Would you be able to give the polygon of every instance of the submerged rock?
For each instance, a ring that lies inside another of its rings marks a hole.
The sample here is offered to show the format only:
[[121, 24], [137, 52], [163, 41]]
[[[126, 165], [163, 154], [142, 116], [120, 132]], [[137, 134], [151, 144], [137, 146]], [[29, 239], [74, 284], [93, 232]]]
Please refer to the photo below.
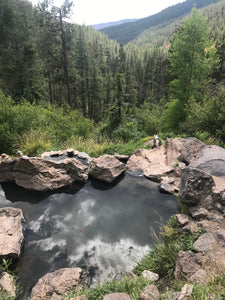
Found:
[[58, 162], [50, 161], [35, 157], [29, 158], [22, 158], [14, 160], [9, 163], [0, 163], [0, 182], [15, 181], [16, 184], [24, 188], [29, 190], [42, 191], [52, 191], [69, 185], [77, 181], [85, 181], [88, 179], [88, 175], [89, 167], [83, 164], [75, 159], [66, 159], [62, 161]]
[[22, 210], [18, 208], [6, 207], [0, 209], [0, 225], [1, 223], [0, 230], [0, 258], [11, 259], [17, 259], [20, 257], [22, 249], [24, 242], [23, 228], [22, 223], [25, 222]]
[[76, 288], [81, 288], [82, 286], [81, 280], [82, 276], [82, 268], [64, 268], [56, 271], [52, 273], [49, 273], [42, 277], [33, 288], [31, 292], [31, 297], [30, 295], [31, 300], [43, 300], [41, 299], [50, 300], [60, 300], [65, 298], [70, 292]]
[[114, 181], [117, 177], [123, 173], [125, 169], [125, 165], [113, 156], [111, 155], [104, 155], [92, 160], [90, 167], [90, 174], [93, 178], [104, 181], [110, 183]]

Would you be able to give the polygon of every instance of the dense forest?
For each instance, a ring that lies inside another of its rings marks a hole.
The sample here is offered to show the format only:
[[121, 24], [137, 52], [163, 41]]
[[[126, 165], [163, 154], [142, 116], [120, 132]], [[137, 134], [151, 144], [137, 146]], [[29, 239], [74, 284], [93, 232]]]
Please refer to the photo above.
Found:
[[[38, 155], [41, 151], [70, 147], [79, 148], [93, 155], [118, 152], [130, 153], [143, 137], [159, 133], [162, 138], [177, 135], [193, 135], [202, 139], [212, 139], [220, 145], [225, 144], [225, 92], [224, 88], [225, 74], [225, 0], [217, 1], [204, 1], [208, 6], [200, 9], [194, 8], [185, 19], [179, 14], [166, 20], [163, 25], [159, 22], [149, 29], [143, 28], [138, 36], [125, 45], [109, 39], [106, 35], [89, 27], [68, 23], [73, 1], [65, 0], [61, 7], [55, 7], [51, 0], [44, 0], [34, 7], [27, 0], [1, 0], [0, 7], [0, 152], [15, 153], [19, 148], [29, 155]], [[187, 0], [188, 9], [186, 13], [190, 12], [193, 1]], [[180, 4], [174, 7], [174, 12], [179, 11]]]

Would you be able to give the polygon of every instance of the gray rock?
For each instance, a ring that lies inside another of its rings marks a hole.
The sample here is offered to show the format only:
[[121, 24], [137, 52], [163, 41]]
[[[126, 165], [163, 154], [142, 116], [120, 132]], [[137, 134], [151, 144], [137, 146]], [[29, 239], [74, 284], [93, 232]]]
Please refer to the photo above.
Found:
[[159, 191], [163, 193], [174, 194], [172, 193], [176, 193], [180, 190], [177, 187], [171, 184], [166, 184], [168, 183], [161, 182], [159, 186]]
[[214, 203], [218, 202], [222, 205], [225, 206], [225, 190], [224, 186], [218, 188], [217, 187], [213, 189], [213, 197]]
[[217, 232], [216, 236], [219, 243], [222, 247], [225, 247], [225, 230], [223, 229], [219, 229]]
[[175, 278], [178, 279], [183, 280], [184, 278], [189, 279], [197, 270], [201, 268], [201, 262], [195, 253], [194, 253], [190, 251], [184, 252], [186, 251], [179, 251], [176, 262], [175, 274]]
[[125, 165], [113, 156], [111, 155], [104, 155], [92, 160], [90, 167], [90, 174], [93, 178], [104, 181], [110, 183], [116, 179], [117, 177], [123, 173], [125, 169]]
[[129, 297], [130, 296], [124, 293], [111, 293], [113, 294], [109, 294], [104, 297], [103, 300], [131, 300], [131, 298]]
[[222, 214], [218, 212], [210, 212], [209, 214], [208, 212], [207, 218], [208, 220], [214, 222], [218, 223], [223, 221], [224, 219]]
[[18, 185], [26, 189], [40, 191], [50, 191], [58, 189], [69, 185], [77, 181], [86, 181], [88, 178], [89, 167], [84, 165], [76, 159], [65, 159], [59, 162], [50, 161], [35, 157], [31, 158], [23, 158], [17, 159], [6, 165], [0, 164], [0, 182], [15, 181], [17, 185]]
[[195, 241], [193, 245], [194, 249], [201, 252], [206, 252], [212, 250], [216, 242], [215, 238], [214, 237], [211, 233], [205, 233], [199, 237], [198, 240]]
[[213, 145], [209, 146], [206, 146], [202, 148], [195, 158], [191, 161], [190, 166], [200, 169], [208, 173], [208, 174], [223, 178], [225, 178], [225, 149], [221, 147]]
[[56, 271], [52, 273], [47, 274], [40, 279], [38, 281], [31, 291], [31, 297], [30, 295], [31, 300], [43, 300], [41, 299], [50, 300], [57, 300], [62, 299], [76, 288], [81, 288], [81, 283], [82, 269], [78, 268], [64, 268]]
[[200, 203], [203, 207], [204, 206], [204, 202], [208, 196], [212, 194], [212, 189], [215, 184], [212, 177], [203, 171], [201, 170], [190, 167], [186, 167], [183, 171], [182, 174], [179, 195], [179, 199], [180, 197], [181, 202], [187, 205], [196, 205]]
[[139, 298], [139, 300], [157, 300], [159, 298], [160, 294], [157, 287], [155, 285], [151, 284], [152, 285], [148, 285], [141, 294]]
[[[15, 281], [16, 283], [16, 278], [13, 276], [12, 276], [5, 272], [3, 272], [0, 276], [0, 290], [6, 293], [7, 293], [8, 296], [14, 298], [16, 297], [16, 286]], [[9, 298], [5, 298], [3, 299], [7, 299]]]
[[166, 299], [167, 300], [184, 300], [182, 299], [186, 300], [192, 293], [193, 289], [193, 285], [191, 285], [185, 284], [181, 291], [182, 292], [176, 292], [170, 293]]
[[23, 223], [26, 221], [24, 219], [22, 210], [18, 208], [6, 207], [4, 208], [0, 208], [0, 222], [1, 226], [0, 227], [0, 258], [10, 259], [10, 258], [14, 259], [18, 259], [21, 255], [22, 247], [24, 243], [23, 227]]
[[208, 282], [209, 278], [205, 270], [201, 269], [198, 270], [191, 276], [189, 280], [192, 282], [195, 282], [203, 286]]
[[203, 218], [206, 218], [208, 216], [208, 212], [205, 208], [201, 207], [193, 207], [189, 209], [190, 215], [191, 213], [192, 218], [199, 220]]
[[181, 214], [177, 214], [175, 215], [177, 219], [181, 226], [182, 225], [183, 226], [189, 223], [189, 217], [185, 214], [179, 213]]
[[144, 270], [142, 273], [142, 276], [150, 281], [157, 281], [159, 279], [159, 275], [156, 273], [152, 272], [148, 270]]

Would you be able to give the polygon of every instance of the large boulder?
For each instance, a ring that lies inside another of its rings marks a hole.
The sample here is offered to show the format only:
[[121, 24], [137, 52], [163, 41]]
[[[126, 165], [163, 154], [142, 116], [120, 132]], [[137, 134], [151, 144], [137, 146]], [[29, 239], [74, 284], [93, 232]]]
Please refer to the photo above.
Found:
[[6, 207], [0, 209], [0, 225], [1, 223], [0, 230], [0, 258], [3, 259], [3, 258], [8, 259], [17, 259], [20, 257], [24, 241], [23, 228], [24, 219], [22, 210], [18, 208]]
[[50, 300], [60, 300], [62, 299], [76, 288], [82, 288], [82, 268], [63, 268], [51, 273], [47, 274], [40, 279], [33, 288], [30, 296], [31, 300], [43, 300], [41, 299]]
[[144, 175], [148, 178], [156, 181], [160, 181], [162, 175], [168, 174], [174, 171], [179, 162], [182, 162], [188, 165], [190, 162], [204, 146], [202, 142], [195, 138], [189, 138], [185, 139], [181, 138], [175, 138], [166, 140], [165, 144], [157, 148], [148, 150], [144, 149], [137, 149], [131, 156], [128, 161], [126, 166], [126, 170], [130, 173], [140, 175]]
[[179, 193], [179, 197], [182, 203], [186, 204], [187, 205], [195, 205], [200, 204], [208, 208], [212, 205], [212, 191], [215, 184], [213, 179], [210, 175], [203, 171], [195, 168], [190, 167], [186, 167], [183, 171], [182, 174]]
[[119, 175], [123, 173], [125, 169], [125, 165], [113, 156], [111, 155], [104, 155], [94, 159], [93, 159], [90, 165], [90, 174], [93, 178], [110, 183], [114, 181]]
[[225, 180], [225, 149], [221, 147], [214, 145], [210, 145], [212, 146], [207, 146], [203, 147], [196, 157], [191, 160], [190, 166], [203, 170], [209, 174], [214, 176], [224, 178]]
[[0, 163], [0, 182], [15, 181], [17, 185], [18, 185], [26, 189], [40, 191], [50, 191], [58, 189], [69, 185], [77, 181], [84, 181], [88, 179], [89, 167], [83, 164], [75, 159], [67, 159], [58, 162], [50, 161], [35, 157], [29, 158], [22, 158], [18, 159], [5, 163]]

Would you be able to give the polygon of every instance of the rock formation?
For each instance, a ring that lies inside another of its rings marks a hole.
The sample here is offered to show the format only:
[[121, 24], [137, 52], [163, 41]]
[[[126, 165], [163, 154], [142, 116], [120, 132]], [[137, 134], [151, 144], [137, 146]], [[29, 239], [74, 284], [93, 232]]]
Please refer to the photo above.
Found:
[[24, 219], [23, 215], [22, 210], [18, 208], [6, 207], [4, 208], [0, 208], [0, 225], [1, 223], [0, 230], [0, 258], [11, 259], [17, 259], [20, 257], [24, 241], [23, 228]]
[[104, 181], [110, 183], [116, 179], [119, 175], [123, 173], [125, 169], [125, 165], [113, 156], [111, 155], [104, 155], [92, 160], [90, 167], [90, 174], [93, 178]]
[[88, 175], [89, 167], [83, 164], [75, 159], [66, 159], [60, 162], [48, 161], [40, 158], [34, 157], [29, 158], [22, 158], [0, 164], [0, 182], [15, 181], [17, 185], [29, 190], [42, 191], [52, 191], [69, 185], [77, 181], [85, 181], [88, 179]]
[[56, 271], [52, 273], [49, 273], [42, 277], [33, 288], [31, 292], [31, 297], [30, 295], [31, 300], [60, 300], [62, 299], [73, 290], [76, 288], [81, 288], [82, 284], [82, 269], [78, 268], [64, 268]]

